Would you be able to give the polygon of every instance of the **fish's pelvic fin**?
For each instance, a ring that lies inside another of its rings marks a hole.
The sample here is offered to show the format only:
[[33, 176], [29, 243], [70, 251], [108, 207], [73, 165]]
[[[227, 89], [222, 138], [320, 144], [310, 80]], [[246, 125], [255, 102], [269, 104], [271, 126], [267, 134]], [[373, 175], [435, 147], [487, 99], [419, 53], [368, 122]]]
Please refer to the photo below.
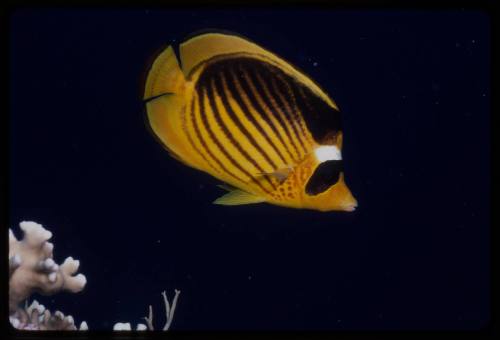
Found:
[[[231, 191], [220, 197], [213, 202], [214, 204], [223, 205], [240, 205], [260, 203], [265, 202], [265, 199], [263, 198], [238, 189], [231, 189]], [[228, 190], [229, 188], [223, 188]]]
[[220, 184], [216, 186], [229, 192], [230, 192], [234, 190], [238, 190], [238, 189], [228, 184], [225, 183], [221, 184]]

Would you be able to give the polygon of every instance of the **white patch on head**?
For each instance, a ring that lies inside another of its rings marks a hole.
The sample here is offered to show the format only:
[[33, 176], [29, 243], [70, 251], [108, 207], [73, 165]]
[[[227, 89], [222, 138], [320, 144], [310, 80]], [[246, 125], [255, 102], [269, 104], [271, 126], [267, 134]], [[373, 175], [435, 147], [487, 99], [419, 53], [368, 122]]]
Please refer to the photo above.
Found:
[[322, 145], [315, 149], [314, 152], [317, 159], [320, 163], [330, 160], [341, 160], [342, 158], [341, 153], [337, 146], [331, 145]]

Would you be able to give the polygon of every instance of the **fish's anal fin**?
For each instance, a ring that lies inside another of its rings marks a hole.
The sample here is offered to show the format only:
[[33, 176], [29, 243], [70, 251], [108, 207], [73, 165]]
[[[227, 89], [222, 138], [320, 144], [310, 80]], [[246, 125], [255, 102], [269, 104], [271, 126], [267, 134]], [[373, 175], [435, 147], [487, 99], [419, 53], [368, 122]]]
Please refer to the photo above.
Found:
[[[240, 205], [260, 203], [267, 201], [263, 198], [238, 189], [234, 189], [222, 196], [217, 199], [212, 203], [222, 205]], [[228, 187], [223, 189], [230, 189]]]

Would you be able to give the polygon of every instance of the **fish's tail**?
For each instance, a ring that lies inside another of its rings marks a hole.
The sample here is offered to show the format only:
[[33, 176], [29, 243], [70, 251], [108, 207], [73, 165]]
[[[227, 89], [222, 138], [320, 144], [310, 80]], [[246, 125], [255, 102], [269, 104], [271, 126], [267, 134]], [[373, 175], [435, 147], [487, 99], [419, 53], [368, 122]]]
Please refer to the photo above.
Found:
[[183, 91], [185, 82], [185, 78], [182, 72], [172, 46], [168, 46], [164, 51], [160, 53], [153, 63], [147, 75], [143, 99], [147, 101], [152, 100], [158, 97], [169, 94], [177, 94]]
[[183, 133], [182, 114], [185, 104], [186, 81], [172, 46], [169, 46], [159, 54], [154, 61], [148, 73], [144, 90], [144, 99], [146, 107], [146, 124], [151, 132], [170, 154], [172, 156], [180, 161], [189, 165], [190, 154], [188, 149], [186, 149], [187, 142], [186, 137]]

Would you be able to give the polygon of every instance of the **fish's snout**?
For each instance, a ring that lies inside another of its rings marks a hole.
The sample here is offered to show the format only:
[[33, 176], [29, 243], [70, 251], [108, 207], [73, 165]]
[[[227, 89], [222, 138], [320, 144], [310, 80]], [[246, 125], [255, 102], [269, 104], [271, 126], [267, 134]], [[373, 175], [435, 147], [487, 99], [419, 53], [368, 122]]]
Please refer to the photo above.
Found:
[[349, 192], [349, 194], [341, 205], [344, 211], [352, 212], [353, 211], [357, 208], [358, 204], [357, 200], [356, 200], [352, 194], [352, 193]]
[[358, 205], [356, 200], [354, 200], [354, 202], [343, 205], [343, 209], [346, 211], [351, 212], [355, 210]]

